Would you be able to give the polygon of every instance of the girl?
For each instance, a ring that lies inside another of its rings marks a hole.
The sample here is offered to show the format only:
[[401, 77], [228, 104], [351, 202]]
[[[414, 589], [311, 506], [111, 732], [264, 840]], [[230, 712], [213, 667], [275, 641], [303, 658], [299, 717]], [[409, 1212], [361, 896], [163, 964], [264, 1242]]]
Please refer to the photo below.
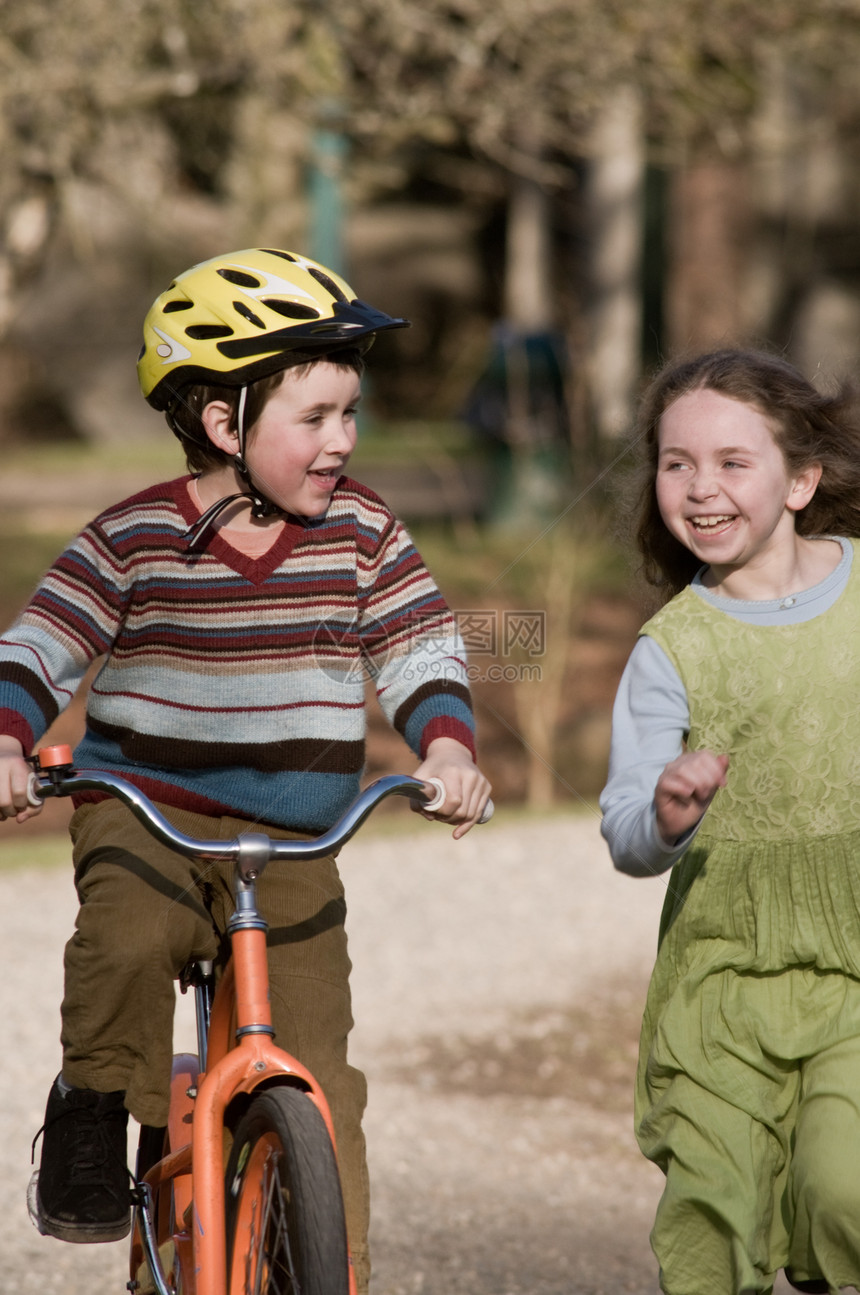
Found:
[[711, 1295], [770, 1290], [779, 1267], [800, 1290], [833, 1292], [860, 1282], [860, 766], [856, 722], [860, 699], [860, 557], [860, 433], [847, 392], [823, 396], [788, 364], [767, 354], [728, 349], [666, 367], [645, 395], [638, 429], [646, 464], [637, 536], [647, 578], [673, 597], [644, 627], [622, 679], [615, 707], [609, 781], [602, 797], [603, 827], [616, 867], [637, 876], [672, 869], [642, 1033], [636, 1100], [637, 1136], [642, 1149], [667, 1175], [652, 1237], [667, 1295]]

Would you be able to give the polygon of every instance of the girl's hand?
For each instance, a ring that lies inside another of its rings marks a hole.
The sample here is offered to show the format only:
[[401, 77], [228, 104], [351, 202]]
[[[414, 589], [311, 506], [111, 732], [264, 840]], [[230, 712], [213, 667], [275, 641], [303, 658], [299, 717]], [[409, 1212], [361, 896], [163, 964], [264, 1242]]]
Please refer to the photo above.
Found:
[[479, 820], [490, 794], [491, 786], [475, 764], [468, 749], [454, 739], [438, 737], [429, 744], [426, 758], [414, 773], [415, 778], [425, 781], [436, 777], [445, 785], [446, 798], [443, 804], [431, 814], [423, 814], [428, 818], [458, 824], [452, 836], [459, 840]]
[[34, 805], [29, 798], [28, 790], [33, 770], [23, 757], [23, 749], [19, 741], [3, 734], [0, 738], [0, 821], [12, 818], [21, 823], [41, 812], [42, 804]]
[[657, 783], [655, 791], [656, 827], [662, 839], [670, 846], [700, 821], [719, 787], [725, 786], [729, 757], [704, 750], [693, 752], [686, 752], [666, 765]]

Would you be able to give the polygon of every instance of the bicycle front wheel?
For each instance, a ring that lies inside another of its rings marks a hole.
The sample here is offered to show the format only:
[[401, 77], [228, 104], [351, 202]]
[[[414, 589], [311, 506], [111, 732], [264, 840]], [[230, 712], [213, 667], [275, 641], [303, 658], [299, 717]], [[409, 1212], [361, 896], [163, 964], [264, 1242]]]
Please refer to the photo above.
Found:
[[303, 1091], [283, 1087], [255, 1097], [236, 1130], [226, 1176], [229, 1295], [349, 1295], [348, 1254], [341, 1189], [333, 1147], [321, 1113]]

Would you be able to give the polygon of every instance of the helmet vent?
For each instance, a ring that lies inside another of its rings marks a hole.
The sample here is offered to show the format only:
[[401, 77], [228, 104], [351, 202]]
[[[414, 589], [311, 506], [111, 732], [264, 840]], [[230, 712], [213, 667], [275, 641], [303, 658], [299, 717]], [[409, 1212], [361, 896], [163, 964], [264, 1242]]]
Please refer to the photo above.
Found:
[[195, 340], [206, 340], [229, 337], [233, 336], [233, 329], [225, 325], [199, 324], [201, 325], [191, 325], [185, 331], [187, 336]]
[[251, 275], [241, 271], [230, 268], [218, 268], [217, 273], [223, 278], [236, 286], [253, 289], [261, 287], [261, 280]]
[[261, 249], [267, 254], [279, 257], [295, 264], [297, 259], [295, 256], [286, 251], [277, 249]]
[[347, 299], [344, 293], [332, 279], [320, 269], [314, 266], [309, 266], [308, 272], [318, 283], [328, 291], [335, 300], [346, 303]]
[[314, 320], [320, 318], [320, 312], [312, 307], [300, 303], [296, 303], [273, 298], [264, 299], [264, 304], [273, 311], [289, 319], [302, 320]]
[[263, 329], [266, 327], [265, 323], [246, 305], [242, 302], [234, 301], [233, 306], [237, 313], [257, 327]]
[[192, 308], [193, 304], [190, 300], [184, 299], [175, 299], [165, 303], [163, 307], [163, 313], [167, 314]]

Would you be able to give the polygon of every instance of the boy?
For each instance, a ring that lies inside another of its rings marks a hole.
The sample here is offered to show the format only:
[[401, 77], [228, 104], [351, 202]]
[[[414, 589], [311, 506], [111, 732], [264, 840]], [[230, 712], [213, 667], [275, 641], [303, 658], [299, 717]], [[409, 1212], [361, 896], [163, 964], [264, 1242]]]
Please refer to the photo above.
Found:
[[[458, 838], [478, 820], [490, 788], [474, 763], [473, 727], [463, 654], [453, 619], [406, 534], [376, 495], [342, 475], [355, 443], [362, 355], [378, 331], [407, 324], [359, 302], [343, 280], [301, 255], [251, 248], [195, 266], [169, 286], [148, 313], [138, 370], [143, 393], [183, 442], [191, 475], [152, 488], [100, 514], [56, 562], [18, 622], [0, 642], [0, 815], [22, 821], [39, 810], [27, 806], [28, 752], [72, 695], [92, 659], [107, 656], [88, 697], [86, 734], [75, 755], [80, 766], [114, 771], [143, 789], [186, 833], [227, 838], [258, 823], [274, 834], [322, 833], [355, 797], [364, 760], [364, 678], [369, 672], [386, 715], [420, 757], [417, 778], [440, 777], [448, 794], [437, 816], [455, 824]], [[117, 1240], [130, 1228], [125, 1148], [127, 1115], [154, 1127], [166, 1123], [175, 977], [191, 957], [217, 957], [231, 906], [228, 875], [199, 869], [155, 843], [117, 801], [83, 797], [71, 825], [80, 913], [66, 952], [62, 1023], [63, 1067], [48, 1097], [40, 1171], [31, 1188], [31, 1210], [40, 1231], [69, 1241]], [[332, 1107], [358, 1291], [368, 1288], [368, 1198], [361, 1123], [366, 1085], [345, 1057], [350, 1014], [343, 892], [334, 859], [265, 872], [257, 892], [269, 925], [273, 1017], [278, 1041], [301, 1058], [322, 1086]]]

